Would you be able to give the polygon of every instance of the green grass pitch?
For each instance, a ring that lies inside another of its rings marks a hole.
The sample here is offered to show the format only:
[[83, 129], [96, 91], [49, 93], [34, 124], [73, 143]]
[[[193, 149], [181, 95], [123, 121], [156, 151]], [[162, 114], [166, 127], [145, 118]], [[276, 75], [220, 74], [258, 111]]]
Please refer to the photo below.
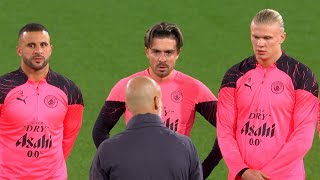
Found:
[[[69, 180], [88, 179], [89, 170], [95, 150], [91, 135], [93, 125], [108, 93], [115, 83], [121, 78], [144, 69], [148, 66], [148, 62], [144, 54], [143, 37], [146, 30], [153, 24], [160, 21], [169, 21], [177, 23], [180, 27], [184, 35], [184, 48], [175, 68], [197, 78], [206, 84], [216, 96], [225, 71], [232, 65], [252, 54], [249, 33], [249, 25], [252, 17], [260, 10], [266, 8], [272, 8], [278, 10], [284, 17], [287, 36], [283, 49], [290, 55], [301, 61], [310, 67], [320, 80], [319, 40], [320, 34], [319, 8], [320, 2], [312, 0], [272, 1], [264, 1], [250, 0], [246, 1], [228, 0], [223, 1], [215, 0], [192, 1], [188, 0], [137, 1], [99, 0], [88, 1], [84, 0], [73, 1], [59, 0], [51, 1], [41, 0], [0, 0], [1, 9], [0, 16], [0, 52], [2, 56], [0, 68], [0, 74], [15, 70], [20, 64], [20, 60], [15, 51], [18, 30], [25, 24], [29, 22], [40, 22], [48, 28], [51, 34], [51, 41], [54, 47], [50, 62], [52, 69], [70, 78], [80, 86], [85, 99], [85, 110], [82, 128], [67, 163]], [[201, 158], [205, 158], [211, 147], [215, 136], [215, 130], [198, 114], [191, 137], [197, 148]], [[320, 140], [316, 135], [312, 148], [305, 158], [305, 163], [307, 179], [319, 179], [320, 157]], [[222, 161], [208, 179], [227, 179], [227, 168]], [[122, 118], [113, 130], [112, 135], [119, 132], [125, 127]]]

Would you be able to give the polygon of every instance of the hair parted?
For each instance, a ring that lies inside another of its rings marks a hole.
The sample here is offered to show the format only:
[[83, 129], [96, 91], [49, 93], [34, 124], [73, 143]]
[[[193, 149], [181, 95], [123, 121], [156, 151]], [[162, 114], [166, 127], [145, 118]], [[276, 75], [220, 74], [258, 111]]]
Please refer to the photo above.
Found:
[[144, 39], [144, 45], [146, 48], [150, 48], [152, 44], [153, 39], [156, 38], [172, 38], [176, 40], [176, 46], [178, 50], [183, 46], [183, 37], [181, 32], [179, 28], [176, 24], [167, 22], [160, 22], [150, 27], [146, 33]]

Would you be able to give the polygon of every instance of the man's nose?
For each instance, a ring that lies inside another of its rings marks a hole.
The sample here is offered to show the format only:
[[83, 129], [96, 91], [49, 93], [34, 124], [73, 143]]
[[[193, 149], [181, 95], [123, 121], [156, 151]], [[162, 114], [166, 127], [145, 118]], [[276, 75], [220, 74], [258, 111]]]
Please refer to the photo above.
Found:
[[166, 54], [163, 52], [161, 52], [159, 56], [159, 61], [164, 62], [167, 60]]
[[262, 39], [258, 39], [257, 42], [258, 47], [259, 46], [263, 46], [264, 44], [264, 40]]
[[34, 52], [37, 54], [42, 54], [43, 52], [43, 50], [41, 46], [37, 46], [36, 45], [35, 50]]

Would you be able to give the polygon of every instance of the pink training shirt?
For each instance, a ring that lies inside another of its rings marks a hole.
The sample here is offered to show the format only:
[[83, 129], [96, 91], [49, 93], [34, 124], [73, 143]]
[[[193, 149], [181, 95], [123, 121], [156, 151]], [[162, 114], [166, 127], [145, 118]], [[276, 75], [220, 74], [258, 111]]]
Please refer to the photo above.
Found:
[[[198, 80], [182, 73], [178, 71], [174, 70], [168, 79], [159, 83], [162, 93], [162, 118], [164, 125], [172, 130], [180, 133], [184, 135], [190, 136], [190, 133], [195, 120], [195, 115], [197, 111], [200, 114], [212, 125], [216, 127], [217, 98], [212, 93], [205, 85]], [[125, 121], [128, 122], [131, 115], [126, 107], [125, 100], [125, 90], [127, 82], [132, 78], [138, 76], [146, 76], [151, 78], [149, 68], [141, 72], [136, 73], [119, 81], [111, 90], [104, 104], [101, 109], [93, 128], [92, 136], [97, 149], [102, 142], [110, 137], [110, 132], [119, 120], [122, 115], [124, 114]], [[212, 170], [222, 158], [217, 139], [215, 141], [213, 147], [208, 155], [202, 163], [204, 177], [208, 177]]]
[[83, 110], [84, 109], [82, 96], [79, 89], [73, 82], [62, 76], [50, 70], [46, 78], [37, 83], [31, 80], [20, 69], [0, 77], [0, 179], [51, 179], [62, 180], [67, 178], [66, 160], [71, 150], [81, 126]]
[[305, 175], [303, 158], [311, 147], [316, 126], [316, 120], [318, 105], [318, 84], [311, 70], [299, 62], [283, 53], [280, 59], [274, 64], [267, 68], [264, 68], [257, 63], [253, 55], [228, 70], [223, 80], [219, 94], [217, 122], [217, 128], [219, 143], [222, 153], [229, 170], [229, 179], [240, 179], [237, 175], [242, 169], [247, 167], [256, 170], [260, 170], [270, 176], [272, 180], [298, 180], [305, 179]]
[[[162, 92], [162, 101], [163, 103], [162, 118], [166, 126], [173, 130], [185, 135], [190, 136], [191, 130], [194, 124], [196, 108], [196, 104], [204, 102], [208, 102], [217, 101], [217, 99], [212, 93], [202, 82], [182, 73], [178, 71], [174, 70], [173, 75], [167, 80], [163, 82], [156, 82], [160, 85]], [[127, 82], [132, 78], [138, 76], [146, 76], [151, 78], [147, 68], [146, 70], [139, 72], [121, 80], [113, 87], [106, 101], [116, 101], [125, 102], [125, 90]], [[132, 116], [130, 112], [126, 108], [125, 112], [125, 116], [126, 124]], [[213, 114], [216, 113], [212, 111]]]

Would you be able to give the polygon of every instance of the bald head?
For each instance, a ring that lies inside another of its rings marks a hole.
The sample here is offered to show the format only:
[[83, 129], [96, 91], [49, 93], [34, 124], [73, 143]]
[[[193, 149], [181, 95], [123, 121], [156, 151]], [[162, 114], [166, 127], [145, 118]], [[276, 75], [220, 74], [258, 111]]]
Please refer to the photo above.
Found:
[[159, 86], [155, 81], [150, 78], [142, 76], [137, 76], [139, 77], [135, 77], [128, 81], [126, 89], [126, 104], [129, 110], [133, 115], [149, 113], [160, 115], [161, 111], [162, 102], [161, 101], [161, 90]]

